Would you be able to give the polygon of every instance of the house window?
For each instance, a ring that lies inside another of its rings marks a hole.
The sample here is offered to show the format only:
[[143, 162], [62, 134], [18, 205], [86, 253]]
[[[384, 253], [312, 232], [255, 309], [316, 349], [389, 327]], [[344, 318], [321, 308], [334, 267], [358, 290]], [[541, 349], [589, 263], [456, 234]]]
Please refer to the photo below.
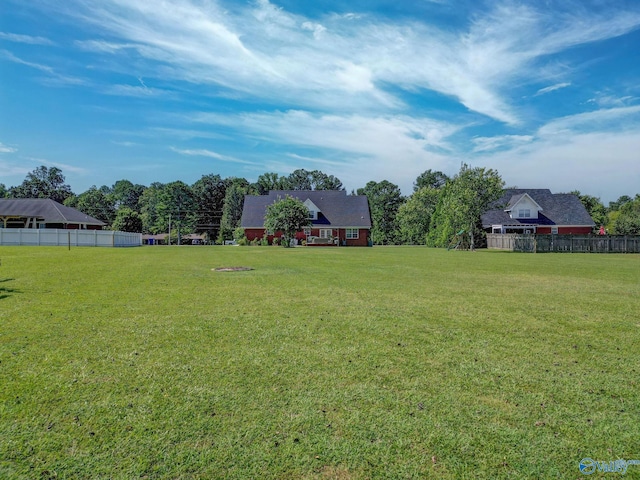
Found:
[[551, 229], [551, 234], [558, 234], [558, 227], [556, 226], [552, 226]]
[[307, 227], [304, 227], [303, 230], [304, 235], [306, 236], [310, 236], [311, 234], [311, 228]]
[[346, 239], [358, 239], [359, 237], [359, 229], [355, 228], [349, 228], [345, 229], [345, 235]]
[[312, 210], [309, 210], [309, 213], [308, 218], [311, 219], [316, 219], [316, 212]]
[[529, 218], [531, 217], [531, 213], [530, 209], [519, 209], [518, 212], [518, 218]]
[[320, 228], [319, 233], [320, 238], [330, 238], [332, 235], [332, 229], [321, 229]]

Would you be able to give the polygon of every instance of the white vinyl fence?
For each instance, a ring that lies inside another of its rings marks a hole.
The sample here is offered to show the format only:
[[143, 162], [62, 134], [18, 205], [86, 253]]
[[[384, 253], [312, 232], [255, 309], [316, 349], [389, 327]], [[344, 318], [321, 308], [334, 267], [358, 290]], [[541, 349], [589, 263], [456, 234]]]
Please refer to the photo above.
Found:
[[4, 229], [0, 228], [0, 246], [16, 246], [20, 245], [29, 246], [64, 246], [121, 247], [142, 246], [142, 234], [125, 232], [100, 230], [78, 230], [56, 229]]

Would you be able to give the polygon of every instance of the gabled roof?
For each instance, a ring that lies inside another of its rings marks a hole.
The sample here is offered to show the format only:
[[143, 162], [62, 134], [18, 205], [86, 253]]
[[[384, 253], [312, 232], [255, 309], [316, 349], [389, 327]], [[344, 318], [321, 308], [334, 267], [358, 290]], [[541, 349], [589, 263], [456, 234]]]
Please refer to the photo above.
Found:
[[347, 195], [346, 191], [326, 190], [306, 191], [308, 190], [288, 191], [277, 190], [261, 196], [247, 195], [245, 197], [241, 224], [241, 228], [263, 228], [267, 206], [274, 203], [279, 199], [284, 199], [288, 195], [303, 202], [308, 199], [316, 205], [319, 211], [317, 220], [313, 220], [313, 225], [324, 225], [336, 228], [371, 228], [371, 219], [367, 197], [363, 195]]
[[44, 221], [44, 223], [77, 224], [99, 225], [103, 226], [107, 224], [95, 218], [85, 214], [74, 208], [68, 207], [61, 204], [50, 199], [0, 199], [0, 216], [35, 217]]
[[512, 211], [515, 206], [525, 197], [529, 199], [537, 206], [540, 211], [544, 209], [527, 193], [523, 193], [521, 194], [517, 194], [512, 196], [504, 210], [508, 212]]
[[[506, 189], [502, 197], [493, 204], [492, 209], [481, 216], [483, 228], [488, 228], [494, 225], [546, 225], [596, 226], [578, 197], [573, 194], [552, 194], [549, 189]], [[509, 205], [513, 206], [525, 193], [542, 208], [538, 219], [524, 218], [510, 218], [507, 209]]]

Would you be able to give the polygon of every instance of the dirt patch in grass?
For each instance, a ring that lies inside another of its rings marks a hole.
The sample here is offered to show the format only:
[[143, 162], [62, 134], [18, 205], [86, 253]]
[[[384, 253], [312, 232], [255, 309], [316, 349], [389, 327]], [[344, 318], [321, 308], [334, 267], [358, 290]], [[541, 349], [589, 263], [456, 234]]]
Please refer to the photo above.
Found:
[[234, 267], [220, 267], [212, 269], [213, 271], [222, 272], [228, 272], [245, 271], [249, 271], [254, 269], [251, 267], [236, 266]]

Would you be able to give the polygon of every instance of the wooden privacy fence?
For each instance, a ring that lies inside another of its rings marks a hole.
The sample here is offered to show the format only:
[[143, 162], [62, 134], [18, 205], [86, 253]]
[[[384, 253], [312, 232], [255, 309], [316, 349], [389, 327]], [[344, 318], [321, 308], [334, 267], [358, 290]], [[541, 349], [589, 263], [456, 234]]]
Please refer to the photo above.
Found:
[[499, 249], [522, 252], [535, 252], [539, 253], [550, 252], [584, 253], [640, 253], [640, 235], [557, 235], [487, 234], [487, 248], [492, 249]]
[[142, 235], [139, 233], [99, 230], [78, 230], [56, 229], [16, 229], [10, 228], [6, 229], [0, 228], [0, 246], [20, 245], [31, 246], [66, 246], [119, 247], [142, 246]]

